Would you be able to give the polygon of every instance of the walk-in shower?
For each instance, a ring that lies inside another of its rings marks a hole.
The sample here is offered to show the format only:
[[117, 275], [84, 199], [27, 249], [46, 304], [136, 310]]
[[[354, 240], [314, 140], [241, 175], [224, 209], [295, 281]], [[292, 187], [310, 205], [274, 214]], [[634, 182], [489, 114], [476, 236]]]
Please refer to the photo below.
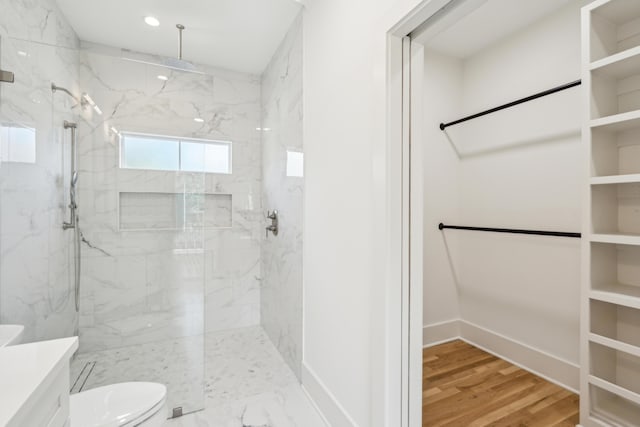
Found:
[[[10, 135], [9, 147], [15, 161], [2, 160], [0, 180], [0, 322], [25, 325], [25, 342], [79, 335], [79, 349], [72, 362], [70, 383], [73, 393], [115, 383], [137, 381], [165, 383], [169, 415], [178, 416], [207, 408], [240, 407], [257, 396], [274, 395], [296, 386], [301, 364], [302, 208], [303, 174], [290, 174], [287, 166], [290, 151], [302, 155], [301, 5], [291, 0], [248, 1], [218, 0], [202, 3], [201, 18], [171, 2], [156, 6], [171, 9], [159, 16], [180, 16], [186, 31], [183, 57], [176, 46], [159, 41], [178, 39], [182, 25], [176, 29], [176, 20], [162, 22], [148, 41], [159, 49], [107, 38], [108, 46], [100, 45], [81, 29], [112, 30], [104, 18], [113, 12], [133, 18], [121, 21], [136, 26], [137, 6], [123, 1], [90, 4], [77, 0], [41, 0], [33, 8], [27, 1], [6, 2], [0, 18], [0, 65], [15, 72], [15, 84], [3, 86], [0, 96], [0, 131]], [[264, 18], [261, 25], [248, 25], [250, 34], [241, 40], [236, 37], [245, 10]], [[4, 24], [8, 21], [43, 24], [47, 30], [18, 33], [23, 26]], [[140, 28], [132, 28], [130, 35], [149, 30], [140, 18]], [[214, 39], [224, 41], [222, 51], [218, 44], [198, 45]], [[22, 152], [33, 147], [29, 157]]]

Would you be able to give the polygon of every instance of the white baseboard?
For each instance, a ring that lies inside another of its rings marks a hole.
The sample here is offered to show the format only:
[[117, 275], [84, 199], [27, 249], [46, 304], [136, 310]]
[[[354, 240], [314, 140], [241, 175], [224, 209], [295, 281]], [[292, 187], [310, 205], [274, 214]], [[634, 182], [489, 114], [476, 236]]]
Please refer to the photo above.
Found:
[[358, 427], [358, 425], [310, 367], [303, 361], [302, 365], [301, 374], [303, 387], [310, 398], [321, 414], [325, 422], [332, 427]]
[[451, 341], [460, 338], [460, 320], [455, 319], [425, 326], [423, 328], [423, 347], [429, 347]]
[[575, 393], [579, 393], [579, 366], [557, 357], [471, 323], [463, 320], [454, 320], [437, 324], [425, 326], [423, 332], [425, 347], [456, 339], [460, 339], [526, 370]]
[[301, 388], [303, 392], [314, 408], [316, 412], [327, 427], [331, 427], [330, 423], [325, 416], [322, 411], [313, 398], [307, 389], [304, 385], [305, 384], [301, 384]]

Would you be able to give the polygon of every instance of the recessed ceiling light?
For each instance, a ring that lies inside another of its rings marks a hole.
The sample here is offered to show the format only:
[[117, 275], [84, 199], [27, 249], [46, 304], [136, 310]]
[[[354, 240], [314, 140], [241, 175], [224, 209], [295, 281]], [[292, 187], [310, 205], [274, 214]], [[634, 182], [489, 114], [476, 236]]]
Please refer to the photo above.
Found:
[[155, 27], [159, 26], [160, 24], [159, 20], [156, 18], [151, 16], [147, 16], [144, 20], [149, 25]]
[[163, 75], [159, 75], [156, 77], [160, 80], [164, 81], [168, 81], [169, 78], [167, 76]]
[[28, 53], [24, 51], [18, 51], [18, 53], [17, 51], [18, 55], [25, 57], [28, 56]]
[[204, 119], [200, 118], [194, 118], [194, 121], [199, 123], [203, 123], [204, 121]]

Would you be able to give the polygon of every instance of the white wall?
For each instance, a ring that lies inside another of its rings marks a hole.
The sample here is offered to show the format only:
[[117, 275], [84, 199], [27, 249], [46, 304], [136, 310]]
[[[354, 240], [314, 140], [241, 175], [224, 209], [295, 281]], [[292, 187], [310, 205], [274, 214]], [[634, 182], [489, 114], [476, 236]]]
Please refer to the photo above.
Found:
[[[459, 114], [462, 103], [462, 85], [463, 69], [461, 60], [443, 55], [434, 51], [426, 50], [425, 55], [423, 91], [424, 95], [423, 107], [424, 115], [423, 137], [420, 141], [424, 155], [423, 165], [424, 187], [424, 253], [423, 276], [424, 280], [423, 311], [424, 325], [433, 325], [459, 318], [457, 265], [460, 261], [456, 234], [442, 233], [436, 226], [441, 222], [453, 224], [459, 222], [460, 176], [458, 156], [446, 133], [439, 129], [439, 123]], [[431, 341], [438, 339], [434, 337], [424, 337]]]
[[[461, 219], [464, 224], [565, 231], [580, 231], [581, 211], [580, 90], [575, 88], [471, 122], [466, 126], [461, 164]], [[461, 240], [463, 266], [461, 270], [461, 313], [463, 319], [568, 361], [578, 363], [580, 240], [575, 239], [477, 233], [462, 233]], [[481, 109], [578, 79], [580, 75], [580, 3], [574, 2], [562, 10], [465, 62], [464, 74], [464, 113]]]
[[[387, 193], [387, 92], [387, 32], [420, 2], [413, 0], [381, 0], [374, 2], [363, 0], [322, 0], [309, 2], [304, 16], [303, 45], [304, 138], [306, 162], [304, 220], [304, 325], [303, 382], [334, 426], [352, 425], [369, 426], [384, 425], [385, 415], [393, 409], [386, 406], [383, 378], [387, 375], [385, 360], [393, 350], [386, 349], [385, 343], [392, 331], [387, 330], [385, 305], [391, 291], [399, 289], [400, 283], [386, 280], [389, 243], [387, 217], [390, 207], [386, 200], [395, 195]], [[395, 418], [389, 425], [398, 426]]]
[[307, 8], [303, 30], [304, 134], [306, 162], [304, 221], [304, 337], [303, 369], [312, 369], [355, 422], [363, 426], [369, 425], [370, 353], [370, 288], [373, 284], [372, 266], [373, 254], [373, 225], [371, 221], [372, 200], [371, 103], [372, 71], [370, 67], [371, 41], [366, 39], [366, 34], [371, 31], [380, 8], [363, 1], [347, 2], [339, 1], [316, 1]]
[[[449, 128], [446, 133], [458, 154], [457, 165], [451, 166], [450, 143], [442, 136], [424, 140], [430, 152], [443, 160], [439, 163], [427, 155], [425, 159], [425, 183], [435, 191], [425, 193], [425, 325], [444, 320], [443, 306], [453, 310], [451, 295], [440, 296], [441, 306], [429, 298], [429, 292], [437, 298], [436, 286], [454, 286], [450, 276], [456, 277], [461, 319], [573, 364], [578, 364], [580, 241], [576, 239], [483, 233], [451, 230], [444, 233], [446, 240], [458, 243], [453, 270], [445, 273], [449, 265], [443, 265], [444, 251], [434, 233], [435, 224], [428, 211], [441, 210], [446, 216], [438, 220], [462, 225], [580, 232], [580, 90], [575, 88]], [[448, 89], [455, 72], [448, 76], [429, 74], [429, 63], [440, 60], [439, 56], [427, 53], [425, 103], [428, 131], [434, 132], [436, 122], [453, 120], [518, 98], [578, 79], [580, 74], [580, 1], [573, 1], [562, 9], [462, 62], [462, 102], [460, 110], [452, 112], [446, 103], [447, 99], [459, 97], [460, 91]], [[445, 207], [456, 204], [442, 195], [443, 188], [458, 192], [457, 213]], [[459, 175], [458, 187], [443, 180], [452, 170], [456, 168]], [[442, 145], [440, 153], [435, 152], [434, 142]]]

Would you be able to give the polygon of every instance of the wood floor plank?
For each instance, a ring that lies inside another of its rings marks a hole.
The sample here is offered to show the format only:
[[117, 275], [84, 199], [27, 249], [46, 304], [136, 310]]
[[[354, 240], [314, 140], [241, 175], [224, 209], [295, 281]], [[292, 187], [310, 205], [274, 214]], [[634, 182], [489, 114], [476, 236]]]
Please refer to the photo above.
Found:
[[579, 399], [577, 395], [462, 341], [457, 340], [423, 350], [423, 427], [553, 427], [576, 426], [579, 418]]
[[[425, 417], [430, 423], [429, 425], [437, 426], [450, 425], [449, 422], [456, 422], [461, 426], [467, 426], [470, 421], [472, 421], [491, 407], [505, 405], [513, 399], [528, 394], [530, 390], [535, 384], [531, 382], [524, 382], [517, 378], [510, 378], [506, 381], [502, 381], [494, 387], [485, 387], [486, 383], [473, 389], [469, 389], [455, 395], [448, 399], [441, 400], [438, 406], [438, 411], [429, 413], [429, 409], [433, 407], [428, 401], [426, 406], [427, 414], [423, 411]], [[497, 380], [492, 377], [491, 381]]]
[[449, 376], [439, 378], [435, 380], [427, 377], [427, 381], [434, 386], [444, 389], [455, 387], [463, 389], [473, 387], [485, 381], [489, 378], [495, 375], [495, 370], [507, 363], [501, 360], [496, 360], [480, 366], [458, 372]]

